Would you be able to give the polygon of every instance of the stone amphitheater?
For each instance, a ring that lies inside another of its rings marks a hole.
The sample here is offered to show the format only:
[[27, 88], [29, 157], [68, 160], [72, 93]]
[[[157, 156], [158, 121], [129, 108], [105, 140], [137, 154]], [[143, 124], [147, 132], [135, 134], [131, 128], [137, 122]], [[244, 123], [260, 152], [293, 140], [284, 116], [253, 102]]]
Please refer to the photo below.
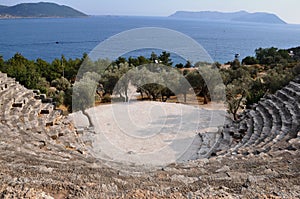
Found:
[[199, 159], [179, 163], [174, 163], [164, 167], [142, 172], [127, 172], [123, 170], [110, 168], [101, 160], [93, 157], [88, 151], [89, 143], [83, 141], [82, 136], [87, 133], [91, 133], [89, 129], [76, 129], [72, 121], [67, 117], [62, 115], [60, 110], [56, 110], [50, 99], [36, 91], [28, 90], [6, 74], [0, 73], [0, 198], [144, 198], [300, 198], [300, 77], [293, 80], [285, 87], [272, 95], [265, 96], [260, 102], [241, 114], [239, 121], [226, 124], [215, 136], [199, 135], [201, 137], [198, 149], [198, 154], [207, 149], [206, 139], [211, 138], [209, 147], [211, 152], [204, 156], [199, 156]]

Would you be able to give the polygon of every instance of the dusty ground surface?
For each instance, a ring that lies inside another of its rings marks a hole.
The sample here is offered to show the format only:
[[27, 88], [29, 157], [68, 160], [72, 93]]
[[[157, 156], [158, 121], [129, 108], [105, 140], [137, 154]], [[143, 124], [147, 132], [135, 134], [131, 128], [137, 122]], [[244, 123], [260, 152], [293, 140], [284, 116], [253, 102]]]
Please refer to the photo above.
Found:
[[[214, 144], [215, 140], [211, 137], [210, 143], [203, 143], [198, 134], [204, 134], [207, 130], [218, 132], [218, 127], [224, 125], [226, 112], [225, 110], [212, 110], [220, 107], [220, 104], [211, 105], [206, 108], [202, 107], [197, 107], [180, 104], [155, 102], [146, 101], [144, 102], [118, 103], [91, 108], [86, 111], [91, 119], [93, 125], [94, 133], [85, 134], [82, 138], [86, 141], [90, 140], [90, 151], [95, 157], [103, 159], [136, 164], [164, 165], [172, 163], [179, 159], [184, 160], [196, 159], [195, 158], [201, 144], [209, 145], [205, 153], [207, 154]], [[87, 117], [82, 112], [72, 113], [71, 117], [77, 128], [89, 127], [89, 123]]]
[[[71, 153], [64, 153], [70, 158], [63, 158], [57, 153], [50, 153], [44, 158], [43, 158], [11, 148], [5, 151], [1, 150], [0, 163], [0, 198], [121, 198], [299, 198], [300, 194], [300, 154], [296, 151], [289, 151], [283, 150], [275, 153], [263, 154], [256, 156], [244, 157], [240, 156], [218, 158], [204, 159], [182, 164], [174, 164], [163, 168], [159, 168], [150, 172], [146, 170], [143, 172], [126, 172], [126, 168], [118, 170], [108, 168], [94, 159]], [[39, 154], [44, 152], [35, 151]]]
[[[300, 131], [293, 132], [293, 136], [288, 140], [283, 140], [276, 139], [276, 146], [271, 148], [267, 153], [261, 152], [256, 154], [242, 155], [243, 153], [232, 155], [225, 153], [226, 155], [195, 160], [182, 163], [175, 163], [164, 166], [155, 166], [149, 167], [129, 165], [105, 161], [93, 156], [90, 149], [94, 143], [84, 139], [86, 134], [96, 132], [88, 129], [81, 131], [75, 129], [73, 123], [59, 114], [50, 106], [34, 98], [34, 94], [10, 79], [7, 80], [12, 83], [9, 88], [2, 89], [0, 95], [0, 198], [43, 198], [47, 199], [58, 198], [179, 198], [300, 198]], [[299, 122], [298, 112], [288, 106], [294, 115], [292, 122], [298, 126]], [[18, 96], [23, 102], [22, 107], [13, 107], [13, 102], [17, 100], [13, 96]], [[290, 105], [294, 105], [296, 99], [299, 103], [300, 90]], [[45, 114], [41, 114], [40, 110], [52, 110]], [[208, 141], [210, 137], [202, 137], [203, 142]], [[210, 147], [206, 144], [204, 150]]]
[[[75, 133], [71, 124], [66, 121], [59, 125], [69, 126], [65, 133], [54, 139], [49, 129], [44, 129], [37, 133], [34, 129], [26, 130], [13, 123], [7, 126], [7, 122], [1, 122], [0, 147], [0, 198], [125, 198], [300, 198], [300, 154], [298, 148], [287, 149], [283, 147], [278, 150], [260, 154], [255, 156], [251, 154], [246, 156], [240, 154], [222, 157], [214, 157], [180, 163], [176, 163], [161, 167], [156, 166], [151, 168], [139, 166], [116, 164], [113, 168], [111, 163], [98, 159], [83, 150], [88, 146], [81, 142], [81, 134]], [[82, 145], [83, 149], [79, 150], [76, 144]]]

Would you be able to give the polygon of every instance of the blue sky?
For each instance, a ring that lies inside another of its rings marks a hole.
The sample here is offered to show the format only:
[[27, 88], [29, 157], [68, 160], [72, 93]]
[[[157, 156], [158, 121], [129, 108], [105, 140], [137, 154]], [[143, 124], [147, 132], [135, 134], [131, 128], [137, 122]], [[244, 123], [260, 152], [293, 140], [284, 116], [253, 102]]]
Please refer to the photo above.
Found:
[[[300, 24], [300, 0], [44, 0], [45, 1], [53, 2], [66, 5], [71, 6], [88, 14], [95, 15], [127, 15], [150, 16], [167, 16], [178, 10], [193, 11], [201, 11], [205, 10], [229, 12], [243, 10], [251, 12], [268, 12], [276, 14], [288, 23], [295, 23]], [[0, 4], [7, 5], [14, 5], [23, 2], [39, 2], [43, 0], [0, 0]]]

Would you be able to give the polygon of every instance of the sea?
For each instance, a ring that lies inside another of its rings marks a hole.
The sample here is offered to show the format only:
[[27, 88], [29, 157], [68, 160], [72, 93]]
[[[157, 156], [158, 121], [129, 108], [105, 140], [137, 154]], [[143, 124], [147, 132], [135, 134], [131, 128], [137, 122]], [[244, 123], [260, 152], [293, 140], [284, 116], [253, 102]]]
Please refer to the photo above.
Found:
[[[83, 18], [53, 18], [19, 19], [6, 19], [0, 20], [0, 55], [5, 59], [9, 59], [17, 52], [32, 60], [41, 58], [49, 62], [64, 55], [67, 58], [81, 58], [84, 53], [90, 53], [97, 45], [115, 35], [131, 29], [152, 27], [165, 28], [177, 31], [190, 37], [203, 47], [214, 61], [221, 63], [225, 63], [234, 59], [235, 54], [239, 54], [241, 59], [247, 56], [251, 56], [255, 55], [255, 49], [273, 47], [284, 49], [300, 46], [300, 25], [280, 24], [266, 24], [252, 23], [230, 22], [217, 22], [188, 19], [177, 19], [165, 17], [97, 16]], [[129, 56], [141, 56], [150, 57], [151, 52], [147, 49], [139, 49]], [[175, 61], [179, 62], [175, 55], [171, 54]], [[151, 49], [157, 53], [162, 49]]]

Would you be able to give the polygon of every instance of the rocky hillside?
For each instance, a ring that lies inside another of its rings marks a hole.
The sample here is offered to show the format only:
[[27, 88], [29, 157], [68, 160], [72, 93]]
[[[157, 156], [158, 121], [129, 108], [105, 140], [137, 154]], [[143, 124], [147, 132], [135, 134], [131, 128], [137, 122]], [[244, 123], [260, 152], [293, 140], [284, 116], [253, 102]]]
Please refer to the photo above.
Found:
[[0, 6], [0, 17], [8, 17], [6, 18], [13, 17], [11, 18], [18, 17], [83, 17], [87, 16], [87, 15], [70, 7], [62, 5], [58, 5], [54, 3], [51, 3], [41, 2], [39, 3], [26, 3], [18, 4], [14, 6]]
[[285, 22], [277, 16], [273, 14], [260, 12], [254, 13], [249, 13], [245, 11], [236, 12], [230, 13], [216, 12], [208, 11], [194, 12], [182, 11], [178, 11], [169, 17], [174, 18], [179, 18], [196, 19], [200, 20], [217, 21], [227, 21], [246, 22], [259, 23], [280, 24], [284, 24], [287, 22]]
[[300, 78], [296, 79], [274, 95], [268, 96], [250, 110], [245, 112], [237, 123], [227, 124], [217, 140], [211, 141], [217, 143], [211, 143], [216, 149], [214, 153], [207, 157], [182, 163], [175, 163], [165, 167], [149, 169], [132, 165], [119, 165], [117, 170], [109, 167], [107, 163], [92, 156], [87, 150], [90, 145], [88, 141], [83, 139], [84, 134], [93, 133], [91, 129], [76, 130], [71, 121], [60, 113], [46, 96], [25, 88], [13, 79], [0, 72], [0, 198], [148, 198], [298, 198], [300, 194], [299, 180], [300, 176], [300, 137], [299, 120]]

